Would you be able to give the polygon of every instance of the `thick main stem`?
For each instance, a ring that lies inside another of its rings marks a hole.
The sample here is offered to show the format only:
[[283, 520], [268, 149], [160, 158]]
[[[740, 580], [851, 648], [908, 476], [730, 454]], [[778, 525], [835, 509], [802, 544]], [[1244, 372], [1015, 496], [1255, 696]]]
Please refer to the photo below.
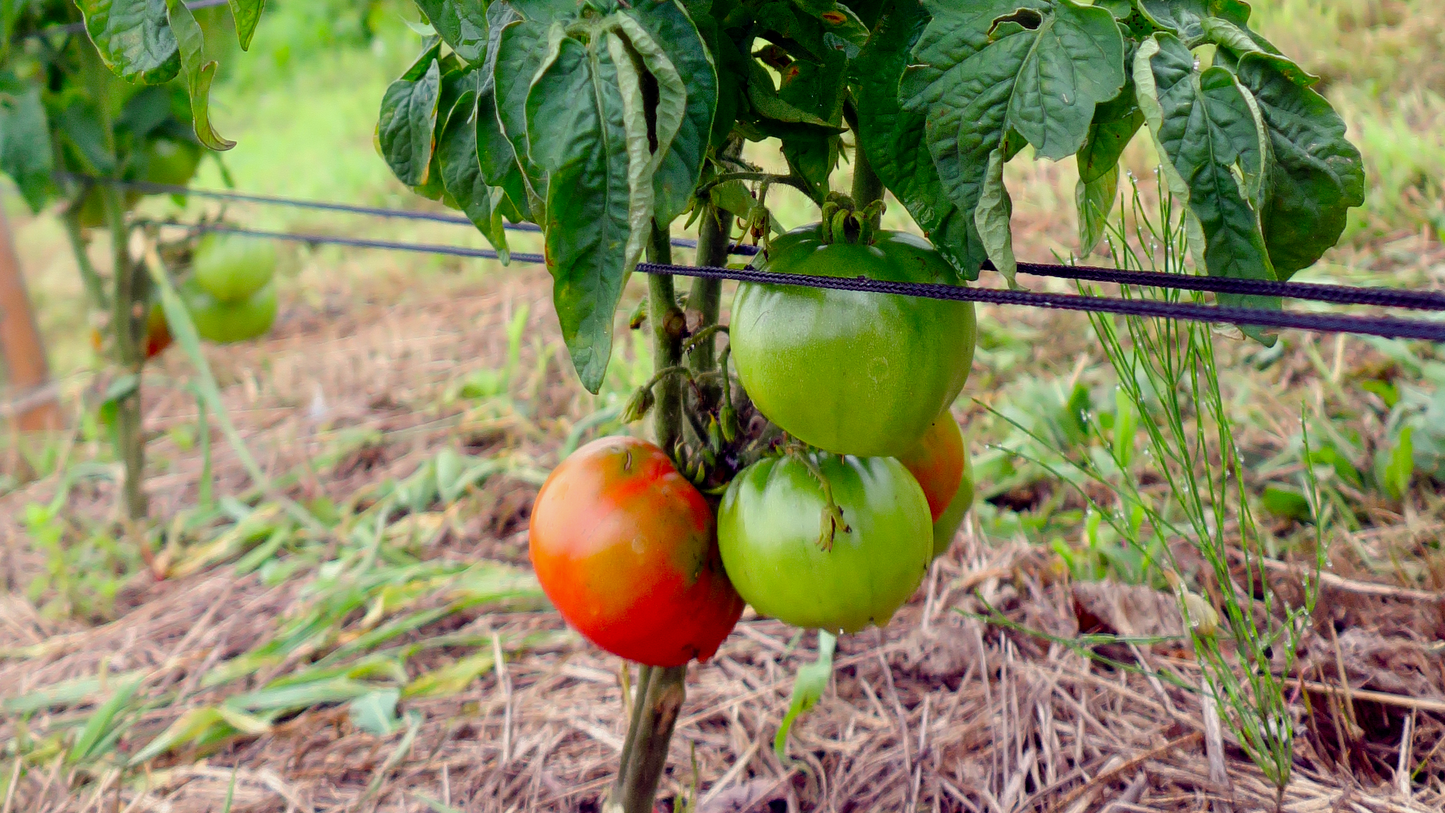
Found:
[[114, 291], [111, 303], [113, 332], [115, 336], [118, 359], [123, 370], [136, 378], [133, 389], [118, 400], [116, 414], [118, 450], [124, 469], [123, 495], [128, 517], [133, 520], [145, 519], [149, 511], [144, 486], [144, 443], [141, 406], [141, 376], [144, 360], [140, 344], [139, 328], [143, 323], [139, 307], [143, 286], [129, 252], [129, 233], [125, 225], [125, 213], [121, 196], [116, 187], [107, 185], [100, 188], [108, 226], [111, 233]]
[[[854, 175], [851, 195], [855, 205], [860, 212], [870, 204], [883, 198], [885, 189], [881, 180], [869, 163], [860, 141], [855, 149], [854, 164]], [[855, 139], [860, 137], [855, 128]]]
[[[670, 741], [679, 711], [684, 700], [686, 667], [652, 668], [643, 666], [640, 671], [634, 711], [625, 740], [619, 771], [604, 809], [606, 813], [652, 813], [654, 799], [667, 758]], [[649, 321], [652, 326], [655, 369], [661, 370], [681, 365], [685, 319], [677, 306], [673, 277], [652, 274], [649, 278]], [[682, 430], [682, 382], [678, 376], [667, 376], [656, 385], [657, 400], [653, 410], [654, 430], [658, 444], [674, 458]], [[654, 227], [647, 251], [649, 261], [664, 264], [671, 263], [670, 233], [665, 229]]]
[[[730, 231], [733, 214], [708, 204], [704, 210], [699, 233], [697, 262], [699, 266], [714, 267], [724, 267], [728, 258]], [[720, 311], [721, 289], [721, 279], [694, 278], [688, 305], [700, 313], [699, 330], [717, 323]], [[692, 369], [699, 372], [710, 371], [716, 367], [716, 338], [703, 341], [693, 350], [690, 361]]]

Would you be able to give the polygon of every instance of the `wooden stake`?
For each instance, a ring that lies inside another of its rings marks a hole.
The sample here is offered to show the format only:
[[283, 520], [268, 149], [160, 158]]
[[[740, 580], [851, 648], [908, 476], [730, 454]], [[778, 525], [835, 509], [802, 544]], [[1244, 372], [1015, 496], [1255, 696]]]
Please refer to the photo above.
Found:
[[[49, 382], [49, 370], [43, 343], [31, 308], [16, 249], [8, 221], [0, 208], [0, 347], [10, 383], [16, 394], [22, 398], [29, 393], [40, 393]], [[17, 406], [13, 418], [19, 431], [59, 430], [63, 424], [57, 398], [54, 393], [47, 393]]]

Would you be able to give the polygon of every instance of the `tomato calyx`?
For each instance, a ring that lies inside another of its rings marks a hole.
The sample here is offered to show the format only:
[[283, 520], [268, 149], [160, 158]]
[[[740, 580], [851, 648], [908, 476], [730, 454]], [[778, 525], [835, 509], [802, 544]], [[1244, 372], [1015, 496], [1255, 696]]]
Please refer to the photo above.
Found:
[[840, 193], [830, 193], [822, 207], [821, 228], [821, 242], [825, 245], [844, 243], [868, 246], [874, 244], [881, 224], [881, 217], [886, 207], [882, 200], [872, 201], [860, 211], [851, 197]]
[[819, 484], [824, 498], [824, 506], [820, 516], [820, 529], [817, 544], [820, 550], [827, 552], [832, 550], [834, 540], [838, 533], [848, 533], [851, 529], [844, 516], [842, 508], [835, 499], [831, 483], [814, 460], [810, 448], [802, 444], [794, 442], [787, 447], [785, 454], [803, 465]]

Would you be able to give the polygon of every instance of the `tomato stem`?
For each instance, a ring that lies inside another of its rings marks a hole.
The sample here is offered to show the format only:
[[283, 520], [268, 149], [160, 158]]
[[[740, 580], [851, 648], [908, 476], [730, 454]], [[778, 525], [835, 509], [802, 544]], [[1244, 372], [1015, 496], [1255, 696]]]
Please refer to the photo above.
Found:
[[807, 451], [795, 447], [789, 450], [789, 454], [802, 463], [819, 483], [825, 500], [825, 509], [821, 512], [818, 545], [823, 551], [831, 551], [835, 537], [838, 532], [848, 533], [850, 529], [846, 522], [841, 508], [835, 501], [830, 482]]
[[[718, 322], [722, 287], [719, 279], [696, 278], [689, 297], [690, 306], [698, 311], [702, 328], [688, 343], [692, 368], [699, 371], [711, 370], [715, 365], [716, 344], [712, 341], [700, 344], [705, 332]], [[699, 230], [697, 264], [708, 267], [722, 267], [727, 261], [733, 213], [706, 203]]]

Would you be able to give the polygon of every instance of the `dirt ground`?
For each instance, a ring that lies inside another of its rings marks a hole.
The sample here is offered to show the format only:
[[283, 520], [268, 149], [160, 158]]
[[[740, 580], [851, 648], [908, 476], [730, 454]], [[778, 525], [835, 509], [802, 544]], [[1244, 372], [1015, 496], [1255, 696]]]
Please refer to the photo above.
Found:
[[[703, 811], [1124, 811], [1267, 810], [1379, 813], [1445, 808], [1445, 596], [1383, 583], [1342, 563], [1328, 579], [1291, 682], [1291, 722], [1297, 733], [1292, 779], [1280, 797], [1201, 700], [1202, 675], [1190, 652], [1176, 646], [1114, 647], [1100, 654], [1136, 669], [1109, 667], [1062, 643], [980, 620], [989, 606], [1025, 627], [1065, 639], [1088, 630], [1143, 635], [1180, 631], [1173, 597], [1142, 588], [1071, 582], [1050, 555], [1021, 543], [985, 541], [971, 522], [913, 599], [886, 627], [841, 639], [829, 690], [793, 729], [787, 763], [776, 757], [771, 740], [788, 705], [795, 668], [815, 658], [814, 638], [749, 613], [710, 663], [693, 667], [663, 789], [662, 810], [686, 795]], [[207, 680], [274, 636], [274, 625], [307, 604], [314, 586], [310, 570], [279, 580], [212, 562], [202, 542], [168, 547], [117, 594], [115, 620], [98, 626], [48, 620], [18, 588], [47, 563], [20, 526], [23, 506], [54, 493], [52, 477], [0, 502], [8, 593], [0, 598], [0, 699], [12, 700], [92, 678], [89, 692], [0, 717], [1, 766], [11, 773], [0, 813], [268, 811], [598, 811], [626, 726], [620, 664], [574, 636], [535, 599], [457, 608], [444, 588], [418, 592], [410, 610], [447, 609], [394, 640], [415, 645], [400, 677], [464, 673], [452, 692], [401, 697], [398, 729], [382, 736], [360, 728], [343, 703], [321, 702], [282, 716], [261, 731], [173, 751], [135, 769], [125, 759], [187, 713], [262, 687], [303, 662], [324, 662], [332, 650], [299, 650], [227, 684]], [[423, 561], [489, 562], [526, 581], [525, 522], [538, 472], [550, 468], [567, 433], [597, 407], [547, 355], [556, 345], [545, 274], [526, 270], [432, 299], [354, 308], [295, 308], [269, 341], [212, 358], [232, 416], [263, 467], [293, 500], [344, 502], [387, 478], [404, 478], [444, 446], [526, 463], [487, 481], [445, 511], [412, 514], [410, 529], [424, 528]], [[167, 360], [147, 400], [147, 427], [159, 435], [151, 453], [166, 464], [149, 482], [155, 516], [174, 517], [196, 502], [201, 460], [169, 431], [196, 421], [183, 357]], [[108, 760], [75, 760], [74, 748], [16, 750], [94, 719], [112, 675], [138, 674], [137, 705]], [[495, 368], [508, 352], [504, 328], [523, 302], [530, 306], [514, 392], [524, 409], [442, 404], [467, 369]], [[114, 488], [99, 479], [76, 486], [70, 509], [98, 518], [114, 510]], [[232, 451], [215, 441], [216, 494], [241, 494], [251, 486]], [[329, 646], [342, 649], [371, 628], [359, 612], [344, 617]], [[1286, 593], [1298, 583], [1294, 565], [1281, 563], [1269, 573]], [[325, 468], [305, 463], [342, 447]]]

